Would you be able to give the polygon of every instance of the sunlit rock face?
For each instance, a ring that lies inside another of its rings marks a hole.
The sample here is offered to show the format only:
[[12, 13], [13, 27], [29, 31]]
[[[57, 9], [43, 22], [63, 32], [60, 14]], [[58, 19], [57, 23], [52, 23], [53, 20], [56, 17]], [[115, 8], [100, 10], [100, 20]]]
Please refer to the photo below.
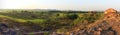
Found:
[[108, 18], [112, 18], [117, 17], [117, 10], [113, 9], [114, 8], [110, 8], [108, 9], [104, 12], [105, 16], [103, 17]]

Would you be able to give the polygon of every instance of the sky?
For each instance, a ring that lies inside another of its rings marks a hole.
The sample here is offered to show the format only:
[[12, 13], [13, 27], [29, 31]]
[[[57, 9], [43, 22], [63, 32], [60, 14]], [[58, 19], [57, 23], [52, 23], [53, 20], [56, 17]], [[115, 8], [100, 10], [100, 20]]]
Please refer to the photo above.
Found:
[[65, 10], [85, 10], [89, 11], [98, 10], [102, 11], [100, 10], [105, 10], [109, 8], [113, 8], [120, 11], [120, 3], [119, 5], [120, 1], [120, 0], [0, 0], [0, 9], [52, 9]]

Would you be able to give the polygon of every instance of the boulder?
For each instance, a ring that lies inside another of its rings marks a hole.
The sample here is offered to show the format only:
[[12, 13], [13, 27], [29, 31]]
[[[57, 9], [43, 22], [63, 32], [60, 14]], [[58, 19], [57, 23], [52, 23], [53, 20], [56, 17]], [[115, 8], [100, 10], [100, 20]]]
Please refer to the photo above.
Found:
[[113, 9], [114, 8], [110, 8], [108, 9], [103, 13], [105, 14], [104, 18], [107, 19], [105, 18], [110, 18], [117, 17], [117, 10]]

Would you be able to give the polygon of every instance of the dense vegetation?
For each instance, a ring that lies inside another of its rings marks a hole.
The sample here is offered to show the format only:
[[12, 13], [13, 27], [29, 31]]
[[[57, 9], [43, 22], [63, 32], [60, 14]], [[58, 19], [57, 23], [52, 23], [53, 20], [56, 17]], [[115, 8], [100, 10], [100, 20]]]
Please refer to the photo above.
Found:
[[92, 23], [94, 23], [94, 21], [99, 19], [103, 17], [103, 13], [101, 12], [93, 12], [85, 11], [87, 12], [81, 11], [64, 11], [54, 10], [56, 11], [52, 10], [48, 11], [50, 10], [46, 11], [36, 10], [8, 10], [6, 11], [0, 12], [0, 16], [1, 15], [0, 17], [5, 17], [7, 19], [9, 19], [19, 23], [23, 25], [21, 26], [27, 26], [32, 28], [30, 29], [37, 30], [47, 31], [54, 30], [60, 30], [71, 29], [73, 27], [82, 25], [86, 25]]

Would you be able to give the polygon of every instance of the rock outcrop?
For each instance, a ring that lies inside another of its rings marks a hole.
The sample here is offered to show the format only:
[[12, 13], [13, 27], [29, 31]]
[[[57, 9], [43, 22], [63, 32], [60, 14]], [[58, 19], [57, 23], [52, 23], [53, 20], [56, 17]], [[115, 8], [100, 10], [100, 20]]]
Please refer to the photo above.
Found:
[[117, 14], [117, 10], [113, 9], [114, 8], [110, 8], [108, 9], [103, 13], [105, 14], [104, 17], [106, 19], [110, 18], [114, 18], [118, 16]]
[[76, 33], [73, 35], [120, 35], [120, 17], [117, 15], [117, 11], [115, 9], [109, 8], [111, 9], [107, 9], [104, 13], [104, 19], [101, 19], [92, 24], [88, 25], [87, 28], [80, 30]]
[[0, 35], [16, 35], [16, 32], [12, 29], [8, 27], [5, 23], [0, 23]]

